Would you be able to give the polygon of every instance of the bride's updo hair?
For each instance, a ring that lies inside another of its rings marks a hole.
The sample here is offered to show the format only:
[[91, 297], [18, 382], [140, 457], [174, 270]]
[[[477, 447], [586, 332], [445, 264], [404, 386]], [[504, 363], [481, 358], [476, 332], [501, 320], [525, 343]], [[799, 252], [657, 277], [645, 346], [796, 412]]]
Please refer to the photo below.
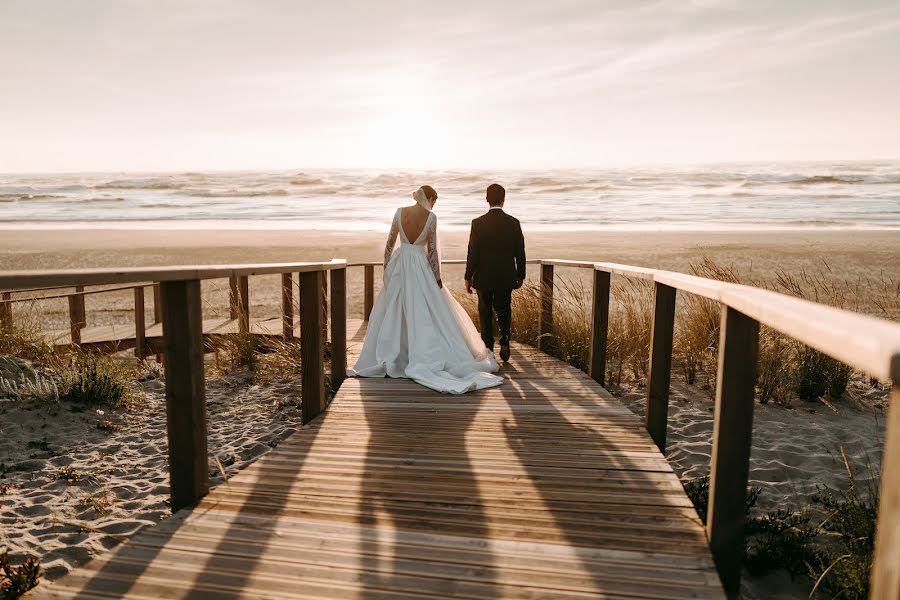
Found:
[[438, 195], [434, 188], [429, 185], [424, 185], [420, 187], [425, 193], [429, 200], [433, 203], [438, 199]]

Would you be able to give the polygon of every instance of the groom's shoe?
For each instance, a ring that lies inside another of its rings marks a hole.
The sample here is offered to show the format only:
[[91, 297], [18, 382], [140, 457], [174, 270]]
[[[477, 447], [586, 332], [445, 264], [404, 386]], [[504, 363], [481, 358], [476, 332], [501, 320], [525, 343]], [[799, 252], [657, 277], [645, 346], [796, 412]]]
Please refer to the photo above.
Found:
[[500, 357], [503, 362], [508, 362], [510, 357], [510, 347], [508, 338], [507, 340], [500, 339]]

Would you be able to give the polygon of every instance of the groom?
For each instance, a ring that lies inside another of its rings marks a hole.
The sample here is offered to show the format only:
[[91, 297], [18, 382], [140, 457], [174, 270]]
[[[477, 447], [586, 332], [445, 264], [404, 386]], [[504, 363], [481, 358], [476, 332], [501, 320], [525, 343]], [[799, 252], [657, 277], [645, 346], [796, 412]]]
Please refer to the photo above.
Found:
[[487, 188], [486, 198], [490, 207], [487, 213], [472, 221], [465, 275], [466, 292], [471, 294], [474, 287], [478, 294], [478, 304], [482, 338], [487, 348], [494, 351], [493, 319], [493, 311], [496, 311], [500, 332], [500, 356], [503, 361], [508, 361], [510, 356], [511, 290], [521, 288], [526, 275], [526, 260], [523, 235], [519, 221], [503, 211], [506, 189], [495, 183]]

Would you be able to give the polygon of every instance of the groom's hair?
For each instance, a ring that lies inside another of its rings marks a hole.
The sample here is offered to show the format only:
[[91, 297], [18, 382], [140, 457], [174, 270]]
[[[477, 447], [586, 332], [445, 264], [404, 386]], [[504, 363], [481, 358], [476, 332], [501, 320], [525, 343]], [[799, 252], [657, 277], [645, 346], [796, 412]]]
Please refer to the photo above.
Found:
[[490, 206], [501, 206], [505, 200], [505, 189], [500, 185], [495, 183], [488, 186], [486, 195], [487, 201]]

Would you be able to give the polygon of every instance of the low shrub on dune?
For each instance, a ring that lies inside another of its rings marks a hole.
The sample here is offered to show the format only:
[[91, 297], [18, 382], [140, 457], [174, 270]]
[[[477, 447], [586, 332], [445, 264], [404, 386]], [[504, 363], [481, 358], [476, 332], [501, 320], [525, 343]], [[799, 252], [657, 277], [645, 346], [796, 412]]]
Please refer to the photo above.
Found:
[[20, 318], [14, 327], [0, 328], [0, 355], [5, 355], [23, 359], [38, 363], [45, 364], [52, 362], [54, 355], [54, 349], [43, 337], [39, 323], [33, 320]]
[[[744, 565], [751, 575], [765, 575], [782, 569], [794, 577], [806, 578], [810, 586], [810, 597], [817, 597], [816, 592], [826, 592], [828, 597], [864, 600], [869, 595], [869, 575], [872, 567], [878, 500], [877, 490], [873, 485], [862, 494], [845, 458], [849, 479], [845, 489], [838, 490], [822, 485], [812, 499], [812, 504], [802, 510], [782, 509], [755, 516], [750, 515], [760, 493], [760, 488], [748, 489], [746, 507]], [[683, 482], [685, 490], [701, 519], [705, 522], [709, 497], [709, 476]]]
[[113, 358], [81, 352], [73, 352], [66, 358], [60, 359], [55, 368], [59, 384], [60, 399], [82, 407], [106, 406], [111, 407], [124, 405], [136, 377], [121, 363]]

